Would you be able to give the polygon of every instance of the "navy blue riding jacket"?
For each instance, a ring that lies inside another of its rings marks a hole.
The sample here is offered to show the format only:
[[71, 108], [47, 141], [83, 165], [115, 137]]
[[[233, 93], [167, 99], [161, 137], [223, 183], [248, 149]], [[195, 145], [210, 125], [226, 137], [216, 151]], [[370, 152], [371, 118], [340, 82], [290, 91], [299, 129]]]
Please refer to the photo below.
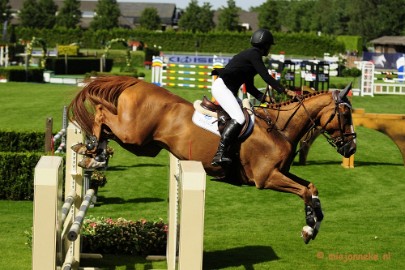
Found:
[[216, 70], [220, 78], [222, 78], [226, 86], [236, 95], [241, 85], [245, 83], [247, 92], [254, 96], [256, 99], [261, 100], [263, 95], [254, 85], [254, 79], [255, 75], [259, 74], [263, 80], [279, 93], [284, 92], [284, 88], [268, 73], [268, 70], [263, 62], [261, 50], [255, 47], [250, 48], [245, 50], [234, 56], [224, 68]]

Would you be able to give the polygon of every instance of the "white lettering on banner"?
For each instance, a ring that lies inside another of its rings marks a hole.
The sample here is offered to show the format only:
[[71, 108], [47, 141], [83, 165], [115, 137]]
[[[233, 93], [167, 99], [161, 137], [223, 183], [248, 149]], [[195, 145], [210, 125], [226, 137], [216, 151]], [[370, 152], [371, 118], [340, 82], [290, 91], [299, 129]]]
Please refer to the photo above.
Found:
[[232, 57], [221, 57], [205, 56], [201, 56], [181, 55], [165, 55], [165, 58], [169, 60], [168, 61], [164, 61], [169, 63], [190, 64], [212, 64], [216, 62], [220, 62], [226, 65]]

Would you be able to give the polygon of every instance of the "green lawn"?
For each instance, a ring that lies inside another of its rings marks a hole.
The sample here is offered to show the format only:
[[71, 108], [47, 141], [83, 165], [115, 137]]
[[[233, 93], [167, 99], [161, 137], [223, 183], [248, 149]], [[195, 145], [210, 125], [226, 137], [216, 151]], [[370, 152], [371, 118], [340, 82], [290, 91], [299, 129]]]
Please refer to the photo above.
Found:
[[[354, 169], [343, 169], [340, 165], [342, 158], [321, 136], [316, 140], [309, 153], [307, 166], [293, 165], [292, 172], [315, 183], [319, 190], [325, 214], [325, 219], [317, 239], [306, 246], [300, 238], [301, 227], [305, 225], [303, 203], [299, 198], [293, 195], [243, 186], [239, 187], [213, 181], [207, 177], [204, 247], [204, 269], [252, 270], [283, 269], [403, 269], [405, 265], [405, 193], [405, 170], [401, 155], [395, 144], [385, 135], [373, 130], [360, 127], [356, 129], [358, 136], [358, 151], [356, 155]], [[122, 217], [133, 220], [143, 218], [154, 220], [161, 218], [167, 220], [168, 155], [165, 151], [155, 158], [136, 157], [112, 143], [116, 153], [111, 160], [107, 176], [108, 184], [100, 189], [97, 206], [89, 210], [88, 215], [117, 218]], [[0, 129], [44, 131], [46, 117], [53, 117], [55, 121], [54, 132], [60, 128], [62, 107], [70, 101], [77, 89], [73, 86], [66, 86], [42, 84], [8, 83], [0, 85]], [[32, 223], [32, 202], [0, 201], [0, 269], [31, 269], [31, 251], [25, 244], [26, 239], [24, 231], [30, 230]], [[405, 114], [405, 96], [378, 96], [373, 97], [353, 97], [352, 102], [355, 108], [365, 108], [367, 112]], [[165, 269], [165, 262], [148, 262], [139, 257], [105, 255], [102, 261], [82, 261], [82, 265], [97, 266], [109, 269]], [[209, 95], [206, 90], [189, 90], [183, 89], [174, 91], [189, 100], [199, 98], [204, 94]]]

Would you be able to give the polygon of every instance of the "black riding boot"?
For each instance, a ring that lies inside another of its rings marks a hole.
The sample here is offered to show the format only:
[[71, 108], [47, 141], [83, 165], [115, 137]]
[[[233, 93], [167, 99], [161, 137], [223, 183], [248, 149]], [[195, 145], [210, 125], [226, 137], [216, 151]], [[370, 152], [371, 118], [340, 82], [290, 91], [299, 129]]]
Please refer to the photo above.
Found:
[[228, 165], [232, 163], [232, 159], [228, 156], [228, 152], [229, 148], [237, 137], [242, 128], [242, 124], [241, 126], [236, 120], [232, 119], [231, 119], [224, 129], [221, 138], [218, 149], [215, 155], [211, 164], [212, 166]]

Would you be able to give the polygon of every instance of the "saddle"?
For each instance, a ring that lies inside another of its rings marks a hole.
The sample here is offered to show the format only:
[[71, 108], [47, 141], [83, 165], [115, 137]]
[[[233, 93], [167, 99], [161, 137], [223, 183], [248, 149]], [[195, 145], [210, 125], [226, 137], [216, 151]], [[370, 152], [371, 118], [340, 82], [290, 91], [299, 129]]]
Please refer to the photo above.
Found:
[[[204, 114], [214, 117], [218, 119], [218, 130], [221, 135], [227, 123], [231, 118], [227, 112], [219, 105], [216, 104], [210, 101], [205, 95], [201, 101], [196, 101], [194, 104], [195, 109]], [[247, 99], [242, 102], [242, 111], [245, 118], [245, 122], [238, 137], [240, 138], [249, 136], [246, 133], [251, 125], [252, 120], [250, 116], [251, 113], [249, 111], [251, 106]]]

